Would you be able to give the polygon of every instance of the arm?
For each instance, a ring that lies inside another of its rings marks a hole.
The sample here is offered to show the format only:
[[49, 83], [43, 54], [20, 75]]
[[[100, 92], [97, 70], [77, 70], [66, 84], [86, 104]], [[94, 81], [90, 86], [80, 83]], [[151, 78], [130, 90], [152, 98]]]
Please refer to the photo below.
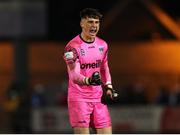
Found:
[[105, 56], [102, 63], [101, 72], [102, 80], [104, 85], [105, 95], [106, 95], [112, 99], [116, 98], [118, 96], [117, 92], [113, 89], [111, 78], [111, 77], [108, 64], [108, 48], [105, 53]]
[[102, 62], [101, 69], [101, 73], [102, 81], [104, 85], [112, 85], [110, 72], [108, 64], [108, 48], [105, 53], [104, 58]]
[[100, 76], [98, 72], [94, 72], [91, 77], [86, 77], [80, 73], [80, 66], [79, 57], [76, 49], [71, 47], [67, 47], [69, 48], [66, 48], [64, 55], [64, 60], [65, 58], [66, 64], [68, 69], [69, 77], [74, 83], [81, 85], [101, 85], [101, 83]]
[[79, 57], [76, 49], [70, 46], [67, 46], [65, 49], [64, 55], [64, 59], [66, 63], [69, 75], [69, 79], [70, 79], [75, 83], [80, 85], [84, 85], [85, 83], [85, 79], [86, 77], [81, 74], [80, 73], [80, 68]]

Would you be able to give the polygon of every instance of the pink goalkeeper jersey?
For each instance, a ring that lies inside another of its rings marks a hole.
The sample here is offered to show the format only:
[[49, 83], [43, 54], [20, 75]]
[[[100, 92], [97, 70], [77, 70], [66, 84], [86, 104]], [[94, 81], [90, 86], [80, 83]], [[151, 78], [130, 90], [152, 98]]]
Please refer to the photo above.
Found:
[[94, 42], [88, 43], [90, 42], [86, 42], [79, 36], [81, 35], [78, 35], [74, 38], [66, 45], [64, 54], [64, 58], [66, 62], [69, 77], [68, 92], [68, 101], [77, 101], [96, 102], [100, 102], [103, 91], [101, 86], [99, 86], [85, 85], [84, 81], [85, 77], [90, 77], [95, 71], [99, 71], [101, 75], [101, 79], [104, 85], [105, 84], [111, 84], [111, 77], [109, 71], [108, 63], [107, 58], [108, 47], [106, 42], [103, 40], [97, 37], [95, 38]]

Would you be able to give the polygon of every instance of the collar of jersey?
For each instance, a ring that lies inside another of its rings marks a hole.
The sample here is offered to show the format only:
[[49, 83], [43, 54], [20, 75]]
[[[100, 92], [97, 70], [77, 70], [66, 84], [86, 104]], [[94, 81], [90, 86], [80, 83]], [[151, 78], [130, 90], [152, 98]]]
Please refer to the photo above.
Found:
[[80, 39], [84, 42], [88, 44], [90, 44], [94, 42], [95, 40], [91, 42], [88, 42], [83, 39], [79, 33], [79, 35]]

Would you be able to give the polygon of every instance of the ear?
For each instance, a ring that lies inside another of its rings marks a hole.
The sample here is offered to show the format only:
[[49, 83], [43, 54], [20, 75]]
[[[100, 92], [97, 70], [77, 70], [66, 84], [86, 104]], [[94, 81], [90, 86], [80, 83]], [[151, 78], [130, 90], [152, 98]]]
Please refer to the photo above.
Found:
[[82, 19], [80, 22], [80, 26], [83, 27], [84, 26], [83, 21]]
[[82, 19], [81, 18], [80, 25], [82, 29], [84, 26], [84, 21], [86, 20]]

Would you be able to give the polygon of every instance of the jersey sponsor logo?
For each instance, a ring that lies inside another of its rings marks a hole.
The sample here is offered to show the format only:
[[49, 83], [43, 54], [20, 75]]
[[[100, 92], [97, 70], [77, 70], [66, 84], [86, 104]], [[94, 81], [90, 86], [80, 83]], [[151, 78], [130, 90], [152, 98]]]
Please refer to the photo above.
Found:
[[83, 69], [87, 69], [90, 68], [88, 69], [95, 68], [99, 68], [101, 65], [101, 60], [96, 60], [96, 62], [92, 63], [85, 63], [80, 65], [80, 68]]

